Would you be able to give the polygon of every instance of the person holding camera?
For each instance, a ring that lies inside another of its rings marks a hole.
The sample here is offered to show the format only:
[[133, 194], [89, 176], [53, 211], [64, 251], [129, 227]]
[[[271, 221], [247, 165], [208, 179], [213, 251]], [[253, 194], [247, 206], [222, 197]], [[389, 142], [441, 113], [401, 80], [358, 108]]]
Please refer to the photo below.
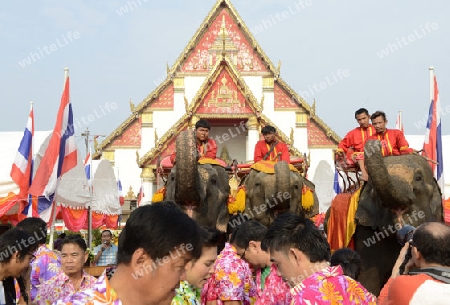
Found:
[[[379, 304], [394, 304], [398, 305], [407, 304], [448, 304], [450, 296], [450, 227], [442, 223], [433, 222], [429, 222], [421, 225], [414, 231], [412, 239], [404, 245], [396, 262], [393, 268], [391, 277], [385, 285], [380, 293], [379, 300]], [[404, 273], [400, 276], [400, 266], [405, 262], [405, 255], [407, 261], [405, 267]]]
[[95, 247], [94, 250], [94, 263], [98, 266], [107, 266], [116, 264], [116, 259], [118, 248], [116, 245], [112, 244], [112, 232], [109, 230], [103, 230], [101, 234], [101, 238], [102, 244]]

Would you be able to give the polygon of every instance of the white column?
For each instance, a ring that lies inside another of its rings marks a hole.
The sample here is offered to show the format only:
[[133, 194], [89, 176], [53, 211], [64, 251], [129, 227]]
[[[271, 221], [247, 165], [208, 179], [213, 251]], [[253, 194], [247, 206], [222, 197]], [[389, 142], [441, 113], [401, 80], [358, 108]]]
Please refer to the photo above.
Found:
[[254, 151], [256, 143], [259, 141], [259, 123], [256, 116], [253, 116], [248, 119], [247, 124], [248, 133], [246, 147], [246, 161], [253, 160], [254, 155]]
[[142, 179], [142, 186], [144, 195], [141, 203], [139, 204], [142, 205], [151, 204], [151, 202], [153, 195], [156, 191], [156, 177], [153, 171], [153, 168], [146, 167], [142, 169], [141, 177]]

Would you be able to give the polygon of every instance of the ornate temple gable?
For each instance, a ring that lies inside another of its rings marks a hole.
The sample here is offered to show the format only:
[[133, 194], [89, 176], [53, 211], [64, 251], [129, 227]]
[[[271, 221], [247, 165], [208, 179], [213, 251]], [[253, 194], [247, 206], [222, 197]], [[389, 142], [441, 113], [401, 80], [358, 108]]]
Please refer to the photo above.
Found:
[[150, 105], [146, 107], [148, 111], [149, 110], [173, 110], [174, 104], [174, 86], [172, 82], [171, 84], [164, 89], [150, 104]]
[[[337, 145], [342, 139], [324, 122], [315, 114], [315, 107], [312, 107], [300, 96], [283, 80], [280, 78], [276, 80], [275, 89], [279, 84], [280, 91], [284, 91], [287, 97], [291, 97], [290, 99], [291, 103], [296, 103], [299, 107], [304, 108], [320, 129], [324, 131], [325, 135], [330, 138], [333, 144], [331, 145]], [[277, 110], [282, 110], [278, 109], [274, 108]]]
[[110, 145], [111, 148], [140, 148], [141, 144], [141, 119], [137, 119], [122, 131], [118, 133], [120, 134], [114, 139]]
[[239, 77], [227, 58], [216, 66], [215, 70], [205, 81], [194, 98], [194, 102], [190, 109], [195, 114], [205, 118], [218, 117], [226, 118], [237, 117], [248, 117], [257, 111], [260, 110], [253, 95], [243, 79]]
[[161, 138], [158, 142], [157, 146], [153, 148], [140, 158], [137, 165], [141, 168], [151, 164], [157, 164], [159, 160], [171, 154], [175, 149], [175, 144], [176, 136], [182, 131], [187, 129], [189, 125], [189, 121], [190, 117], [185, 115], [177, 121]]
[[293, 111], [298, 110], [302, 108], [304, 109], [300, 104], [295, 102], [291, 95], [289, 95], [285, 89], [280, 85], [278, 81], [274, 83], [274, 110], [288, 110]]
[[[129, 117], [117, 128], [109, 135], [105, 139], [97, 148], [96, 152], [93, 155], [92, 159], [100, 159], [102, 151], [110, 147], [114, 143], [115, 139], [122, 135], [123, 131], [128, 129], [128, 128], [137, 121], [141, 127], [141, 121], [140, 119], [142, 114], [146, 109], [157, 110], [169, 110], [173, 109], [173, 103], [174, 87], [172, 78], [169, 77], [164, 81], [152, 92], [146, 97], [143, 100], [139, 105], [135, 106], [130, 103], [131, 113]], [[157, 103], [161, 106], [152, 107], [153, 103]], [[171, 107], [165, 106], [171, 103], [172, 105]], [[172, 97], [171, 102], [169, 98], [171, 93]], [[162, 99], [161, 96], [165, 96]], [[126, 146], [129, 147], [134, 147], [132, 146]], [[139, 141], [140, 144], [140, 138]]]
[[310, 118], [308, 121], [308, 148], [336, 148], [339, 141], [335, 141], [331, 136], [331, 130], [327, 130], [322, 127], [319, 123], [315, 121], [315, 118]]
[[226, 55], [239, 71], [247, 73], [269, 73], [276, 76], [275, 67], [263, 51], [229, 0], [218, 0], [193, 37], [178, 58], [169, 73], [173, 75], [180, 72], [189, 74], [196, 73], [208, 73], [219, 59], [223, 51], [225, 50]]

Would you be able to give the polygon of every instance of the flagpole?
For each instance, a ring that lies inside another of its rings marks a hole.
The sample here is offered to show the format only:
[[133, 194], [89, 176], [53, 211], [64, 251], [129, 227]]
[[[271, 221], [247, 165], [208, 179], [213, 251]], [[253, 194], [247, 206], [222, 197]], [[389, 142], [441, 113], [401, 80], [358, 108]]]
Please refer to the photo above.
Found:
[[[54, 197], [54, 202], [52, 202], [52, 209], [51, 222], [50, 233], [49, 246], [53, 251], [53, 247], [54, 233], [55, 225], [57, 213], [57, 205], [56, 200], [57, 196], [56, 195], [58, 190], [56, 186]], [[67, 68], [64, 68], [64, 81], [63, 92], [65, 89], [65, 87], [67, 79], [69, 75], [69, 68], [65, 67]], [[58, 182], [59, 181], [55, 182], [58, 183]]]
[[432, 66], [429, 67], [430, 81], [430, 99], [429, 99], [430, 101], [434, 99], [434, 67]]
[[[91, 146], [89, 142], [88, 143], [88, 147], [90, 156], [89, 163], [90, 161], [89, 172], [90, 172], [89, 189], [90, 197], [88, 211], [88, 246], [91, 250], [92, 244], [92, 203], [93, 189], [92, 185], [93, 181], [93, 177], [92, 172], [93, 168], [92, 163], [92, 159]], [[88, 128], [86, 131], [87, 135], [87, 139], [89, 139], [89, 133]]]
[[399, 113], [399, 126], [401, 131], [404, 132], [403, 130], [402, 117], [402, 110], [400, 110]]
[[[31, 160], [28, 161], [31, 162], [32, 166], [31, 165], [30, 180], [30, 186], [33, 178], [33, 173], [34, 163], [33, 159], [34, 151], [34, 111], [33, 107], [34, 103], [33, 101], [30, 101], [30, 114], [32, 110], [33, 112], [33, 117], [32, 128], [31, 153]], [[30, 194], [26, 194], [28, 195], [28, 208], [27, 217], [29, 218], [33, 216], [32, 209], [33, 211], [33, 198]]]

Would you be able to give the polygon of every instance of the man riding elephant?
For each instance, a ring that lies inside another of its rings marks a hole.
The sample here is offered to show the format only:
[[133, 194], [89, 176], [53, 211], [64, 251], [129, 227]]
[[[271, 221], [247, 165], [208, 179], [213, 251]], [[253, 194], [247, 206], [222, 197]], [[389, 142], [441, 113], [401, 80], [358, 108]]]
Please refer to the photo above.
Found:
[[267, 125], [261, 129], [261, 133], [263, 134], [264, 140], [259, 140], [255, 146], [254, 153], [254, 163], [258, 162], [262, 160], [279, 161], [286, 161], [288, 164], [290, 161], [289, 151], [286, 144], [276, 139], [276, 130], [273, 126]]

